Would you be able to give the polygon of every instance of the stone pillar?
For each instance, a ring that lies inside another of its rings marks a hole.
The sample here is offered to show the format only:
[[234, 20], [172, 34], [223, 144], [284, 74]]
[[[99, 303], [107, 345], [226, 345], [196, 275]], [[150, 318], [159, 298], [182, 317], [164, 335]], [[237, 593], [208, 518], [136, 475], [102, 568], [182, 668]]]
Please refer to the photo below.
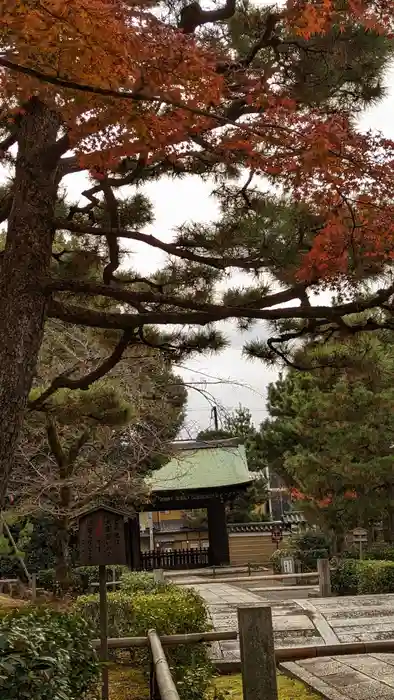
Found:
[[271, 608], [263, 605], [251, 606], [238, 606], [238, 619], [240, 650], [242, 670], [243, 696], [244, 700], [278, 700], [272, 619]]
[[129, 540], [130, 562], [130, 568], [134, 570], [141, 570], [141, 552], [140, 531], [140, 527], [138, 513], [134, 518], [130, 518], [129, 523]]
[[209, 504], [207, 508], [209, 536], [210, 565], [216, 566], [230, 563], [229, 552], [229, 541], [226, 523], [225, 504], [218, 499], [214, 499]]

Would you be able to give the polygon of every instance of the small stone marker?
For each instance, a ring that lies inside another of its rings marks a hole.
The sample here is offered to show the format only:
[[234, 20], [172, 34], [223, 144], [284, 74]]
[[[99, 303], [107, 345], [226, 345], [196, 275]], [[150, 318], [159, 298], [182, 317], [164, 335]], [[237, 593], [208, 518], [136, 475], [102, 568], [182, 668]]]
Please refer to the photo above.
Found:
[[281, 560], [281, 565], [282, 573], [285, 574], [293, 574], [295, 571], [295, 567], [294, 558], [290, 556], [288, 557], [282, 557]]
[[278, 700], [272, 619], [271, 608], [263, 605], [250, 606], [249, 605], [237, 606], [240, 648], [242, 668], [243, 700]]
[[154, 569], [153, 572], [153, 576], [156, 583], [163, 583], [165, 582], [164, 571], [163, 569]]

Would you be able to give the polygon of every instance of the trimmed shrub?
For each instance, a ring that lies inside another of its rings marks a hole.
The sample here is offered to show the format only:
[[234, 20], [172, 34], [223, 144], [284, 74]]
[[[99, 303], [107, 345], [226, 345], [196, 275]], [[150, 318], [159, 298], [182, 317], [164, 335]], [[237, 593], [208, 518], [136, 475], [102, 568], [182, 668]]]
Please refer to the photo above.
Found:
[[2, 700], [26, 699], [33, 700], [82, 700], [97, 685], [99, 665], [90, 642], [91, 636], [87, 623], [81, 618], [74, 614], [58, 612], [44, 608], [27, 607], [3, 616], [0, 620], [0, 696]]
[[[158, 634], [169, 634], [201, 632], [209, 629], [206, 609], [202, 598], [193, 591], [170, 585], [161, 592], [155, 591], [148, 594], [136, 593], [131, 595], [124, 590], [108, 593], [108, 628], [110, 637], [145, 636], [149, 628], [154, 628]], [[193, 645], [179, 645], [165, 649], [170, 668], [183, 700], [201, 700], [207, 689], [212, 673], [206, 645], [201, 643]], [[74, 604], [74, 611], [85, 619], [91, 628], [93, 635], [99, 637], [99, 600], [97, 595], [79, 597]], [[147, 649], [131, 650], [132, 660], [145, 670], [149, 670], [150, 655]]]
[[364, 551], [363, 548], [363, 558], [367, 560], [390, 561], [394, 562], [394, 546], [389, 543], [376, 543]]
[[356, 595], [358, 591], [358, 577], [357, 560], [341, 560], [335, 570], [331, 571], [331, 582], [332, 592], [338, 595]]
[[173, 584], [166, 581], [162, 582], [157, 582], [152, 574], [144, 572], [138, 572], [126, 571], [122, 574], [121, 579], [120, 590], [126, 594], [131, 595], [138, 593], [151, 593], [153, 594], [171, 590], [175, 588]]
[[340, 562], [336, 570], [332, 572], [332, 590], [339, 595], [365, 594], [394, 593], [394, 562], [388, 561], [367, 560], [359, 561], [349, 559]]

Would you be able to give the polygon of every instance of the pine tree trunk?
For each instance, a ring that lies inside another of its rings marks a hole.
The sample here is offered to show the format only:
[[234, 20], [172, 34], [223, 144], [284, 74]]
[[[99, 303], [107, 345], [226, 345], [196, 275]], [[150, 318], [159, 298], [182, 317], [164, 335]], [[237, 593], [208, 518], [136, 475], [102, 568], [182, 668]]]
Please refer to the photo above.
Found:
[[4, 502], [15, 451], [42, 341], [46, 303], [46, 298], [40, 287], [40, 280], [49, 274], [53, 235], [53, 222], [57, 185], [56, 181], [57, 159], [49, 163], [47, 147], [55, 143], [59, 125], [58, 117], [37, 99], [32, 97], [26, 115], [21, 118], [18, 136], [18, 146], [12, 210], [9, 217], [5, 251], [1, 257], [0, 282], [0, 505]]
[[57, 540], [56, 563], [55, 567], [56, 571], [56, 579], [59, 584], [61, 591], [64, 593], [69, 590], [71, 583], [71, 568], [70, 545], [70, 532], [68, 518], [62, 518], [57, 523]]
[[[71, 584], [71, 568], [70, 545], [70, 524], [68, 515], [71, 503], [71, 486], [63, 484], [60, 488], [60, 507], [63, 513], [63, 517], [58, 520], [57, 529], [57, 546], [56, 569], [56, 578], [63, 593], [69, 589]], [[60, 468], [59, 476], [62, 482], [71, 477], [72, 469], [72, 465], [63, 464]]]

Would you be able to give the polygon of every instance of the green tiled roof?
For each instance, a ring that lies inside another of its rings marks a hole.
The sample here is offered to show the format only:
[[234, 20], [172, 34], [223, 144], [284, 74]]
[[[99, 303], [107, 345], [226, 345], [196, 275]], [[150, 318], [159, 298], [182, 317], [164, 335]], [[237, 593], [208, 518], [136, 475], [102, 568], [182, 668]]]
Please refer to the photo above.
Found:
[[235, 486], [245, 484], [253, 480], [253, 476], [248, 469], [244, 447], [233, 440], [222, 440], [214, 442], [200, 443], [186, 442], [175, 446], [176, 454], [165, 466], [153, 473], [149, 481], [152, 492], [179, 491]]

